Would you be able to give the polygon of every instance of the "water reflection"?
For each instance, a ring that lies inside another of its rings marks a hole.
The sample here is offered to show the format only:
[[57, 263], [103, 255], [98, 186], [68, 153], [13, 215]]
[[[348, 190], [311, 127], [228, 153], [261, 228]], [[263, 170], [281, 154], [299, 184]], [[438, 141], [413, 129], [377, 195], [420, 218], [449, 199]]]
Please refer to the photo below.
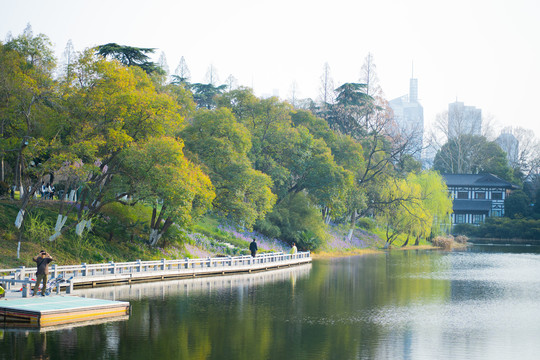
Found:
[[[250, 287], [278, 282], [290, 281], [293, 289], [297, 278], [307, 278], [313, 265], [309, 264], [275, 270], [276, 271], [260, 272], [248, 274], [230, 275], [214, 277], [202, 277], [180, 280], [171, 280], [160, 282], [137, 283], [132, 285], [124, 285], [109, 287], [102, 287], [91, 289], [81, 289], [75, 290], [73, 294], [78, 296], [103, 299], [128, 301], [133, 300], [141, 300], [147, 298], [159, 298], [164, 299], [169, 296], [188, 295], [195, 293], [219, 291]], [[239, 292], [243, 294], [244, 290]]]
[[128, 321], [47, 332], [46, 338], [41, 334], [4, 332], [1, 345], [0, 359], [26, 359], [40, 353], [60, 359], [149, 359], [457, 359], [505, 359], [509, 358], [536, 359], [540, 348], [536, 340], [540, 330], [540, 256], [533, 251], [487, 251], [482, 247], [463, 252], [413, 251], [335, 259], [316, 260], [310, 265], [271, 272], [212, 278], [203, 278], [84, 290], [84, 296], [131, 301], [133, 309]]

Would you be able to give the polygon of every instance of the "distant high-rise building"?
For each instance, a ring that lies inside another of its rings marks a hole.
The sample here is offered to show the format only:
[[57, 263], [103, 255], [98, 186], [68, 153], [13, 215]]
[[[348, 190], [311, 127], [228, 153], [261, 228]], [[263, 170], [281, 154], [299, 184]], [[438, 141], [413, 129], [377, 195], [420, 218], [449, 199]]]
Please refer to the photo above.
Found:
[[511, 133], [511, 129], [503, 131], [495, 141], [507, 155], [508, 162], [510, 166], [514, 168], [518, 165], [519, 161], [519, 140]]
[[411, 153], [417, 160], [421, 159], [423, 144], [424, 122], [423, 111], [423, 107], [418, 101], [418, 79], [412, 78], [411, 77], [410, 82], [409, 94], [397, 98], [390, 101], [389, 104], [393, 111], [394, 115], [394, 120], [398, 128], [398, 132], [409, 140], [409, 144], [408, 148]]
[[481, 109], [478, 109], [473, 106], [465, 106], [463, 102], [455, 102], [449, 104], [448, 113], [448, 138], [455, 138], [461, 135], [481, 135], [481, 127], [482, 123], [481, 114]]

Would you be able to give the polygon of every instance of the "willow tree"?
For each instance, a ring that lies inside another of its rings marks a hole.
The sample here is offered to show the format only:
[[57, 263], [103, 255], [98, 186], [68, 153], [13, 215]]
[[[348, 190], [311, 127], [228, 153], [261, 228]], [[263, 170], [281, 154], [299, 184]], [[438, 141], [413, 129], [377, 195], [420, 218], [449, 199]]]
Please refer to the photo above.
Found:
[[432, 221], [422, 228], [423, 230], [416, 239], [415, 245], [418, 245], [420, 236], [431, 237], [447, 232], [450, 228], [450, 216], [453, 210], [453, 204], [445, 182], [438, 172], [431, 171], [425, 171], [417, 175], [413, 174], [409, 176], [409, 181], [418, 184], [421, 189], [422, 206], [429, 212]]
[[386, 247], [390, 246], [400, 234], [406, 235], [407, 239], [404, 245], [408, 244], [408, 240], [412, 235], [416, 240], [415, 245], [418, 245], [420, 237], [426, 238], [444, 232], [449, 224], [449, 216], [452, 211], [452, 201], [449, 195], [444, 182], [438, 173], [429, 171], [418, 174], [411, 173], [406, 179], [394, 178], [388, 178], [379, 192], [377, 216], [386, 227]]
[[417, 227], [428, 222], [423, 220], [428, 215], [426, 210], [422, 205], [420, 186], [410, 182], [405, 179], [393, 178], [389, 178], [381, 189], [380, 188], [377, 216], [385, 226], [386, 239], [385, 248], [388, 248], [397, 239], [400, 234], [414, 233], [418, 231]]

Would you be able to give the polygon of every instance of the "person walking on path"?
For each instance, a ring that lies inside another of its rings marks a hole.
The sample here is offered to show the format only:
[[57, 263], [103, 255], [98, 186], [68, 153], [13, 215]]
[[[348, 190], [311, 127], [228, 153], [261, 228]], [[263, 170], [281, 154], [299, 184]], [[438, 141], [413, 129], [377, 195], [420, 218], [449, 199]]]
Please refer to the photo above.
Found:
[[36, 283], [34, 287], [34, 291], [32, 296], [36, 295], [39, 288], [40, 283], [43, 283], [41, 294], [41, 296], [45, 296], [46, 292], [48, 272], [48, 264], [54, 260], [45, 250], [41, 250], [39, 255], [33, 258], [33, 261], [36, 262], [37, 266], [36, 279]]
[[249, 248], [251, 252], [252, 257], [255, 257], [258, 249], [257, 245], [256, 240], [254, 237], [252, 241], [250, 244]]
[[292, 254], [293, 255], [297, 253], [297, 248], [294, 242], [292, 244], [292, 249], [291, 247], [290, 254]]

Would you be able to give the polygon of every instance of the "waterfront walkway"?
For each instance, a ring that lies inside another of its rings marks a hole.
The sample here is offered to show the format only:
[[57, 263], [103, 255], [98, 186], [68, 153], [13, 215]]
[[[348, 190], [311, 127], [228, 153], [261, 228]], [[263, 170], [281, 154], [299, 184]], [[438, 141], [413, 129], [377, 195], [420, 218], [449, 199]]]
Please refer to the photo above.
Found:
[[[230, 257], [218, 257], [212, 258], [145, 261], [138, 260], [133, 262], [69, 265], [58, 266], [54, 265], [50, 266], [49, 279], [62, 278], [57, 289], [58, 294], [63, 287], [68, 294], [76, 287], [90, 287], [107, 286], [119, 284], [130, 284], [135, 282], [156, 281], [174, 279], [191, 278], [205, 276], [216, 276], [264, 271], [305, 264], [313, 261], [309, 252], [299, 252], [295, 254], [267, 253], [258, 255], [254, 258], [249, 255]], [[22, 289], [22, 297], [26, 297], [30, 292], [30, 288], [35, 282], [33, 278], [37, 268], [29, 268], [21, 267], [16, 269], [0, 269], [0, 282], [5, 285], [8, 295], [15, 290]]]

